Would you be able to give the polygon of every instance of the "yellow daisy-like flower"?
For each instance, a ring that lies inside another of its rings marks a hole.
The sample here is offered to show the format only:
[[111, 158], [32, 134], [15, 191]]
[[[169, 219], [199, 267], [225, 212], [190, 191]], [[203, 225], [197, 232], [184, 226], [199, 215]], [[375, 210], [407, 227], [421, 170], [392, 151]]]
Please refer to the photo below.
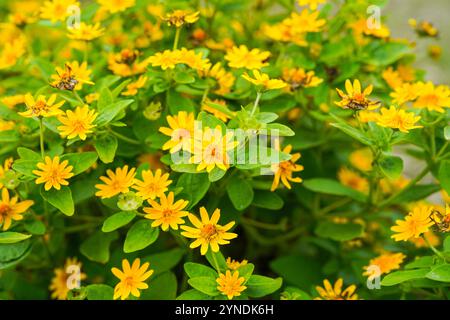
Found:
[[102, 6], [100, 7], [112, 14], [119, 12], [125, 11], [125, 10], [134, 6], [135, 4], [135, 0], [97, 0], [97, 2]]
[[15, 122], [13, 121], [6, 121], [2, 119], [0, 119], [0, 133], [1, 131], [5, 131], [12, 130], [15, 126]]
[[[49, 288], [51, 292], [51, 298], [59, 300], [66, 300], [70, 289], [68, 286], [68, 279], [71, 274], [77, 272], [79, 276], [79, 281], [84, 280], [88, 277], [85, 273], [81, 272], [82, 264], [81, 262], [78, 262], [77, 258], [67, 258], [65, 264], [63, 268], [56, 268], [54, 271], [54, 275], [51, 281]], [[80, 270], [80, 273], [77, 271]]]
[[295, 91], [297, 89], [301, 87], [305, 88], [316, 87], [323, 82], [323, 79], [316, 76], [314, 71], [306, 71], [302, 68], [296, 68], [290, 69], [284, 67], [282, 79], [288, 83], [291, 91]]
[[170, 50], [165, 50], [162, 52], [158, 52], [148, 58], [149, 63], [154, 67], [161, 67], [162, 70], [170, 69], [174, 69], [175, 67], [179, 62], [179, 51], [177, 50], [174, 51]]
[[389, 86], [389, 87], [394, 89], [403, 85], [403, 80], [400, 75], [398, 71], [393, 70], [393, 68], [392, 67], [388, 67], [387, 69], [382, 72], [382, 77], [386, 82]]
[[399, 131], [407, 133], [410, 129], [421, 128], [423, 127], [415, 124], [420, 120], [421, 116], [417, 116], [412, 112], [407, 112], [404, 110], [395, 108], [394, 106], [391, 106], [390, 109], [384, 108], [381, 109], [381, 113], [378, 118], [376, 123], [381, 126], [399, 130]]
[[412, 27], [419, 36], [436, 37], [438, 36], [439, 32], [439, 30], [435, 27], [434, 27], [432, 23], [428, 21], [425, 21], [417, 22], [417, 20], [412, 18], [408, 20], [409, 25]]
[[138, 50], [124, 49], [117, 53], [111, 53], [108, 57], [108, 68], [115, 74], [124, 77], [140, 74], [145, 72], [147, 67], [151, 60], [148, 58], [140, 62], [138, 58], [141, 54]]
[[70, 14], [71, 13], [67, 11], [69, 6], [80, 6], [79, 2], [74, 0], [53, 0], [49, 1], [45, 1], [42, 6], [40, 15], [41, 19], [49, 20], [53, 23], [60, 21], [65, 21]]
[[417, 98], [423, 84], [423, 83], [419, 82], [417, 83], [405, 83], [399, 87], [395, 87], [394, 91], [390, 93], [390, 97], [392, 98], [392, 102], [400, 106], [410, 101], [414, 101]]
[[84, 22], [80, 22], [80, 24], [76, 27], [72, 27], [68, 29], [68, 33], [67, 35], [70, 39], [77, 40], [87, 41], [91, 41], [103, 35], [105, 28], [101, 27], [99, 23], [93, 24], [94, 25], [89, 25]]
[[390, 237], [397, 241], [406, 241], [412, 238], [418, 238], [422, 234], [429, 231], [429, 227], [433, 225], [433, 221], [429, 218], [433, 210], [433, 207], [424, 205], [418, 205], [413, 208], [411, 212], [402, 220], [397, 220], [395, 225], [390, 229], [396, 233]]
[[9, 109], [13, 109], [16, 105], [21, 104], [25, 102], [25, 95], [21, 94], [19, 94], [15, 95], [7, 96], [0, 98], [0, 102], [7, 106]]
[[227, 268], [232, 270], [236, 270], [242, 266], [247, 265], [248, 261], [246, 260], [245, 259], [240, 262], [236, 260], [232, 259], [230, 258], [232, 257], [228, 257], [226, 260]]
[[380, 113], [372, 111], [364, 110], [359, 110], [356, 115], [359, 122], [364, 123], [372, 122], [376, 122], [378, 120], [379, 114]]
[[150, 207], [146, 207], [142, 210], [146, 213], [145, 218], [152, 220], [154, 220], [151, 226], [156, 227], [161, 226], [162, 231], [167, 231], [169, 227], [174, 230], [178, 230], [178, 226], [185, 223], [183, 217], [187, 216], [189, 212], [184, 210], [189, 202], [185, 200], [179, 200], [174, 203], [174, 193], [170, 192], [167, 197], [164, 193], [160, 197], [160, 204], [153, 200], [148, 199], [148, 203], [152, 206]]
[[235, 46], [228, 50], [224, 59], [228, 61], [228, 65], [232, 68], [245, 68], [250, 70], [259, 69], [268, 65], [267, 61], [271, 54], [269, 51], [262, 51], [259, 49], [254, 49], [250, 50], [244, 45], [240, 45], [239, 47]]
[[154, 200], [155, 199], [163, 196], [168, 189], [167, 187], [172, 183], [172, 180], [169, 180], [169, 174], [167, 173], [162, 174], [162, 169], [157, 169], [154, 175], [151, 170], [146, 170], [142, 171], [142, 176], [143, 180], [135, 179], [135, 186], [132, 187], [137, 190], [137, 195], [141, 197], [144, 200], [150, 199]]
[[418, 98], [415, 102], [413, 106], [416, 108], [426, 108], [430, 111], [436, 111], [441, 113], [445, 113], [445, 108], [450, 108], [450, 91], [449, 87], [443, 85], [435, 86], [432, 82], [428, 82], [422, 85], [418, 94]]
[[153, 274], [154, 270], [148, 270], [150, 264], [147, 262], [141, 265], [139, 257], [133, 261], [131, 267], [128, 260], [124, 259], [122, 261], [122, 270], [114, 267], [111, 269], [112, 273], [121, 281], [114, 287], [114, 300], [119, 299], [124, 300], [128, 298], [130, 294], [136, 297], [140, 297], [140, 290], [149, 288], [145, 281]]
[[316, 291], [319, 293], [320, 297], [316, 297], [315, 300], [358, 300], [358, 296], [355, 292], [356, 290], [356, 286], [352, 285], [348, 287], [342, 291], [343, 283], [343, 279], [339, 278], [335, 283], [334, 288], [326, 278], [323, 282], [324, 287], [316, 286]]
[[230, 161], [228, 153], [234, 149], [239, 142], [233, 140], [233, 132], [227, 132], [223, 135], [221, 126], [217, 126], [216, 128], [212, 129], [208, 127], [202, 131], [198, 130], [195, 132], [191, 150], [193, 155], [190, 160], [190, 163], [198, 164], [196, 170], [199, 171], [206, 169], [207, 172], [211, 172], [215, 167], [225, 171], [229, 168]]
[[362, 171], [371, 171], [372, 169], [373, 156], [372, 152], [370, 148], [361, 148], [363, 149], [356, 150], [351, 153], [349, 157], [349, 161], [352, 165], [354, 167]]
[[133, 96], [137, 94], [139, 89], [143, 88], [145, 85], [148, 79], [148, 77], [146, 76], [140, 76], [137, 80], [128, 84], [126, 88], [127, 90], [123, 92], [122, 91], [122, 95], [127, 96]]
[[367, 193], [369, 189], [369, 185], [368, 180], [360, 176], [360, 175], [353, 171], [345, 167], [342, 167], [338, 172], [338, 180], [344, 185], [351, 188], [363, 193]]
[[34, 183], [39, 184], [45, 183], [44, 187], [47, 192], [49, 190], [54, 187], [57, 191], [61, 189], [61, 185], [66, 186], [70, 184], [67, 180], [74, 176], [72, 172], [73, 166], [67, 165], [69, 164], [68, 160], [65, 160], [60, 163], [60, 159], [57, 155], [53, 159], [47, 156], [46, 156], [43, 162], [38, 163], [37, 166], [39, 170], [34, 170], [33, 174], [37, 175], [38, 177]]
[[264, 73], [260, 73], [257, 69], [253, 70], [253, 77], [255, 78], [250, 77], [246, 72], [242, 75], [243, 78], [248, 81], [257, 86], [261, 86], [264, 90], [271, 90], [280, 89], [286, 87], [287, 85], [283, 80], [277, 79], [270, 79], [268, 75]]
[[28, 118], [35, 117], [47, 117], [56, 116], [61, 114], [64, 112], [59, 108], [64, 104], [64, 100], [56, 103], [57, 94], [53, 94], [47, 99], [44, 95], [39, 95], [36, 100], [32, 95], [28, 93], [24, 98], [27, 109], [26, 111], [17, 113], [20, 115]]
[[209, 99], [204, 102], [202, 106], [202, 110], [206, 111], [212, 114], [217, 118], [225, 123], [230, 119], [231, 119], [230, 113], [233, 114], [233, 112], [229, 111], [230, 112], [226, 113], [220, 110], [209, 104], [209, 102], [219, 105], [223, 106], [224, 109], [228, 110], [225, 101], [217, 99], [211, 101]]
[[109, 169], [106, 172], [107, 176], [101, 176], [100, 180], [104, 182], [104, 184], [96, 184], [95, 187], [100, 190], [96, 192], [96, 196], [100, 197], [103, 199], [114, 197], [116, 195], [122, 193], [127, 193], [131, 190], [129, 189], [135, 182], [135, 173], [136, 169], [134, 168], [129, 169], [128, 165], [126, 165], [122, 168], [116, 168], [115, 172]]
[[219, 62], [210, 67], [204, 72], [206, 77], [214, 78], [217, 82], [218, 88], [213, 92], [219, 95], [223, 95], [229, 93], [235, 82], [235, 77], [231, 72], [227, 72], [222, 66], [223, 65]]
[[201, 247], [201, 255], [205, 255], [210, 247], [213, 252], [219, 252], [219, 245], [229, 244], [231, 239], [237, 238], [237, 233], [226, 232], [234, 226], [235, 222], [232, 221], [223, 226], [218, 224], [220, 217], [220, 209], [216, 209], [209, 219], [208, 213], [204, 207], [200, 207], [200, 221], [194, 214], [190, 214], [187, 216], [194, 227], [190, 227], [184, 225], [180, 228], [185, 231], [181, 233], [184, 237], [195, 239], [195, 241], [190, 244], [190, 248], [194, 248]]
[[[386, 274], [392, 271], [400, 268], [400, 264], [403, 262], [406, 257], [403, 253], [386, 253], [370, 260], [369, 265], [364, 267], [365, 272], [363, 274], [364, 276], [368, 276], [369, 280], [371, 280], [376, 277], [382, 274]], [[375, 266], [379, 268], [379, 273], [371, 268], [369, 267]]]
[[2, 165], [0, 165], [0, 189], [3, 188], [4, 185], [3, 184], [1, 181], [4, 177], [6, 172], [10, 170], [12, 166], [14, 160], [12, 159], [14, 158], [7, 158], [4, 162], [4, 164]]
[[218, 284], [217, 289], [230, 300], [234, 297], [240, 296], [242, 291], [244, 291], [247, 287], [242, 284], [246, 281], [244, 277], [239, 277], [239, 272], [235, 270], [232, 274], [228, 269], [225, 274], [220, 273], [218, 278], [215, 280]]
[[318, 17], [320, 13], [319, 11], [311, 11], [306, 9], [302, 11], [301, 10], [300, 14], [293, 12], [290, 17], [285, 20], [284, 23], [289, 26], [293, 29], [293, 34], [298, 35], [303, 35], [310, 32], [320, 32], [326, 23], [326, 19], [319, 19]]
[[347, 94], [340, 90], [341, 89], [336, 88], [337, 92], [342, 99], [341, 101], [334, 103], [337, 105], [345, 109], [360, 110], [372, 110], [378, 108], [379, 102], [372, 101], [367, 98], [371, 93], [373, 89], [373, 85], [370, 85], [365, 89], [362, 92], [361, 85], [358, 79], [354, 79], [353, 85], [348, 78], [345, 83]]
[[64, 68], [58, 67], [55, 68], [56, 74], [51, 74], [51, 81], [50, 85], [61, 90], [67, 90], [71, 91], [76, 90], [81, 90], [84, 83], [91, 85], [95, 84], [91, 81], [90, 76], [93, 71], [87, 68], [87, 62], [82, 62], [81, 64], [77, 61], [73, 61], [65, 64]]
[[[286, 188], [291, 189], [291, 185], [290, 185], [289, 181], [296, 183], [301, 183], [303, 180], [299, 177], [292, 177], [293, 173], [301, 171], [305, 168], [301, 165], [295, 163], [300, 159], [301, 155], [300, 153], [294, 153], [289, 160], [278, 163], [273, 164], [271, 168], [275, 175], [274, 176], [273, 182], [271, 187], [271, 191], [275, 191], [279, 186], [280, 180]], [[290, 154], [292, 150], [292, 145], [288, 145], [281, 151], [284, 153]], [[278, 142], [275, 147], [276, 151], [280, 149]]]
[[185, 111], [180, 111], [177, 115], [171, 116], [166, 117], [169, 127], [160, 127], [159, 130], [163, 134], [171, 137], [171, 139], [164, 144], [162, 148], [164, 150], [170, 150], [170, 153], [174, 153], [180, 150], [189, 150], [191, 145], [191, 139], [193, 138], [195, 117], [193, 113], [189, 113]]
[[188, 11], [184, 10], [174, 10], [173, 12], [169, 13], [166, 14], [162, 19], [167, 22], [168, 26], [174, 26], [178, 28], [184, 25], [185, 24], [192, 24], [198, 21], [200, 12], [199, 11], [193, 12]]
[[62, 125], [57, 128], [60, 133], [61, 137], [71, 139], [78, 137], [82, 140], [86, 140], [88, 134], [93, 132], [92, 129], [97, 125], [93, 124], [98, 114], [94, 109], [90, 109], [86, 104], [82, 107], [77, 107], [75, 111], [69, 110], [66, 111], [65, 115], [59, 116], [58, 118]]
[[0, 203], [0, 225], [2, 225], [2, 230], [4, 231], [8, 230], [11, 225], [13, 220], [18, 221], [23, 219], [22, 213], [26, 212], [34, 203], [32, 200], [18, 201], [18, 196], [10, 197], [8, 189], [4, 188], [1, 191], [1, 195], [2, 197]]
[[300, 6], [310, 6], [308, 7], [312, 10], [315, 10], [319, 7], [317, 6], [326, 2], [326, 0], [299, 0], [297, 1]]

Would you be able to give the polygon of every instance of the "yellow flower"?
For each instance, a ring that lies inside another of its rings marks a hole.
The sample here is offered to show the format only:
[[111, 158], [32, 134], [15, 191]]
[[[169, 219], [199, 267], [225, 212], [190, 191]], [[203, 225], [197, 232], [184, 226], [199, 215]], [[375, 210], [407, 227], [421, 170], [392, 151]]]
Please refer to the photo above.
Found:
[[367, 193], [369, 189], [369, 184], [367, 180], [355, 172], [344, 167], [342, 167], [338, 172], [338, 178], [341, 183], [342, 184], [346, 186], [356, 190], [363, 193]]
[[430, 218], [436, 226], [440, 232], [450, 232], [450, 207], [447, 203], [446, 205], [445, 212], [442, 212], [444, 208], [438, 210], [434, 210], [430, 216]]
[[304, 68], [296, 68], [290, 69], [288, 68], [284, 68], [282, 77], [284, 81], [286, 81], [289, 85], [291, 90], [294, 91], [300, 87], [307, 88], [316, 87], [323, 82], [323, 79], [316, 76], [314, 71], [310, 71], [306, 72]]
[[381, 113], [378, 118], [377, 124], [381, 126], [400, 130], [400, 131], [405, 133], [409, 132], [409, 130], [417, 128], [422, 128], [422, 126], [415, 124], [420, 120], [421, 116], [417, 116], [412, 112], [407, 112], [401, 109], [397, 109], [393, 106], [391, 106], [390, 109], [384, 108], [381, 109]]
[[220, 61], [213, 66], [208, 68], [205, 72], [205, 76], [213, 78], [217, 81], [218, 88], [213, 92], [219, 95], [223, 95], [229, 93], [235, 82], [235, 77], [231, 72], [227, 72], [222, 66]]
[[8, 107], [8, 108], [13, 109], [16, 105], [21, 104], [25, 102], [24, 97], [26, 97], [22, 94], [19, 94], [15, 95], [2, 97], [0, 100], [1, 102], [2, 103]]
[[135, 4], [135, 0], [97, 0], [97, 1], [101, 6], [102, 9], [109, 11], [109, 13], [115, 13], [124, 11], [129, 8], [133, 7]]
[[391, 194], [400, 190], [407, 186], [410, 181], [410, 180], [402, 176], [400, 176], [400, 177], [394, 180], [389, 180], [391, 179], [384, 178], [380, 180], [380, 187], [383, 193], [390, 194]]
[[59, 115], [64, 112], [59, 109], [64, 103], [64, 101], [61, 101], [55, 104], [56, 99], [57, 95], [53, 94], [47, 99], [44, 95], [39, 95], [37, 99], [36, 99], [29, 93], [25, 95], [25, 103], [27, 107], [27, 111], [23, 112], [19, 112], [19, 115], [29, 118], [34, 117], [49, 117]]
[[133, 261], [131, 267], [128, 260], [124, 259], [122, 261], [122, 270], [114, 267], [111, 269], [112, 273], [121, 281], [114, 287], [114, 300], [119, 299], [124, 300], [128, 298], [130, 294], [136, 297], [140, 297], [140, 290], [149, 288], [145, 281], [153, 274], [154, 270], [148, 270], [150, 265], [148, 261], [141, 266], [139, 257]]
[[194, 127], [194, 122], [195, 120], [194, 113], [188, 113], [185, 111], [180, 111], [177, 115], [171, 116], [167, 116], [167, 121], [170, 127], [160, 127], [159, 130], [163, 134], [171, 137], [171, 139], [164, 144], [162, 148], [164, 150], [169, 150], [170, 148], [170, 153], [174, 153], [180, 150], [189, 150], [191, 145], [190, 141], [193, 137]]
[[366, 42], [363, 38], [362, 40], [362, 35], [367, 36], [369, 36], [382, 39], [388, 38], [390, 36], [390, 32], [389, 28], [385, 25], [381, 24], [379, 28], [371, 28], [368, 26], [367, 19], [363, 18], [365, 19], [360, 19], [350, 25], [350, 26], [354, 33], [356, 37], [358, 44], [365, 44]]
[[60, 133], [61, 137], [65, 138], [72, 139], [78, 136], [82, 141], [86, 140], [88, 134], [93, 132], [92, 129], [97, 125], [93, 124], [98, 114], [94, 109], [90, 109], [86, 104], [82, 107], [77, 107], [75, 111], [69, 110], [66, 111], [65, 115], [59, 116], [58, 118], [62, 125], [57, 128]]
[[228, 65], [232, 68], [245, 68], [251, 70], [256, 69], [260, 69], [268, 65], [267, 61], [271, 54], [269, 51], [262, 51], [259, 49], [254, 49], [250, 50], [244, 45], [240, 45], [239, 47], [235, 46], [228, 50], [224, 59], [228, 61]]
[[413, 208], [403, 220], [397, 220], [395, 225], [390, 229], [396, 233], [390, 237], [397, 241], [406, 241], [412, 238], [418, 238], [422, 234], [428, 231], [430, 226], [434, 225], [430, 218], [431, 212], [432, 214], [433, 207], [424, 205], [418, 205]]
[[179, 51], [177, 50], [174, 51], [170, 50], [165, 50], [162, 52], [158, 52], [148, 58], [149, 63], [154, 67], [161, 67], [162, 70], [170, 69], [174, 69], [177, 63], [178, 65], [179, 61]]
[[231, 229], [235, 223], [233, 220], [224, 226], [218, 224], [220, 217], [220, 209], [216, 209], [209, 219], [208, 213], [204, 207], [200, 207], [200, 221], [194, 214], [190, 214], [187, 216], [194, 227], [184, 226], [186, 225], [181, 226], [181, 229], [185, 231], [181, 233], [184, 237], [196, 239], [190, 244], [190, 248], [201, 247], [201, 255], [205, 255], [210, 247], [213, 252], [219, 252], [219, 245], [229, 244], [231, 239], [237, 238], [237, 234], [226, 231]]
[[61, 185], [66, 186], [69, 184], [67, 180], [74, 176], [72, 172], [73, 166], [67, 165], [69, 164], [68, 160], [65, 160], [60, 163], [60, 158], [56, 155], [52, 160], [50, 157], [46, 156], [43, 162], [38, 163], [37, 166], [41, 171], [37, 170], [33, 170], [33, 174], [37, 175], [38, 177], [35, 182], [37, 184], [45, 183], [45, 190], [47, 191], [54, 187], [57, 191], [61, 189]]
[[135, 179], [135, 168], [131, 168], [128, 172], [128, 165], [126, 165], [122, 168], [116, 168], [115, 172], [109, 169], [106, 172], [107, 176], [101, 176], [100, 180], [104, 182], [104, 184], [96, 184], [95, 187], [100, 190], [96, 192], [96, 196], [100, 197], [103, 199], [114, 197], [116, 195], [122, 193], [126, 193], [130, 191], [129, 188], [134, 185]]
[[2, 225], [2, 230], [5, 231], [11, 226], [12, 220], [17, 221], [23, 219], [22, 213], [26, 212], [34, 203], [32, 200], [27, 200], [19, 202], [18, 200], [18, 196], [10, 197], [8, 189], [4, 188], [1, 191], [2, 198], [0, 202], [0, 225]]
[[394, 89], [403, 85], [403, 80], [400, 75], [398, 71], [393, 70], [393, 68], [392, 67], [388, 67], [387, 69], [383, 71], [382, 76], [383, 78], [389, 86], [390, 87]]
[[232, 270], [236, 270], [242, 266], [247, 265], [248, 261], [246, 260], [245, 259], [240, 262], [233, 259], [230, 258], [232, 257], [228, 257], [226, 261], [227, 267], [227, 268]]
[[408, 22], [410, 26], [414, 29], [416, 33], [420, 36], [437, 37], [439, 33], [439, 30], [435, 27], [434, 27], [432, 23], [427, 21], [422, 21], [419, 23], [414, 19], [409, 19]]
[[431, 58], [435, 60], [439, 60], [442, 54], [442, 47], [438, 45], [429, 45], [428, 48], [428, 53]]
[[400, 86], [395, 88], [393, 92], [390, 93], [390, 97], [393, 99], [392, 102], [400, 106], [406, 103], [407, 102], [415, 100], [418, 96], [418, 91], [419, 93], [423, 84], [423, 83], [419, 82], [417, 83], [404, 83], [404, 84]]
[[[217, 118], [225, 123], [230, 119], [231, 119], [230, 112], [231, 114], [234, 112], [229, 111], [226, 105], [225, 101], [216, 99], [211, 101], [209, 99], [204, 102], [202, 106], [202, 110], [206, 111], [212, 114]], [[220, 110], [209, 104], [208, 103], [210, 102], [218, 105], [222, 105], [224, 109], [228, 110], [228, 114]]]
[[[87, 277], [85, 273], [81, 272], [82, 263], [78, 262], [77, 258], [66, 258], [65, 264], [63, 268], [56, 268], [54, 271], [54, 275], [51, 281], [49, 288], [51, 292], [51, 299], [65, 300], [67, 299], [68, 293], [70, 290], [68, 286], [68, 279], [70, 275], [76, 272], [79, 276], [78, 280], [85, 280]], [[80, 273], [77, 271], [80, 270]]]
[[348, 78], [345, 83], [347, 94], [340, 90], [341, 89], [336, 88], [337, 92], [342, 99], [341, 101], [334, 103], [337, 105], [345, 109], [360, 110], [372, 110], [378, 108], [379, 102], [372, 101], [367, 98], [371, 93], [373, 89], [373, 85], [370, 85], [365, 89], [362, 92], [361, 85], [358, 79], [354, 79], [353, 85]]
[[14, 39], [9, 42], [4, 43], [4, 45], [0, 53], [0, 70], [3, 69], [9, 68], [13, 66], [18, 62], [19, 58], [25, 54], [26, 48], [26, 40], [21, 37], [20, 38]]
[[326, 2], [326, 0], [299, 0], [297, 1], [300, 6], [310, 6], [308, 7], [312, 10], [315, 10], [319, 7], [317, 6]]
[[194, 12], [190, 12], [185, 10], [174, 10], [173, 12], [169, 13], [166, 14], [162, 19], [167, 22], [168, 26], [175, 26], [178, 28], [184, 25], [185, 24], [192, 24], [198, 21], [200, 12], [198, 11]]
[[122, 91], [122, 95], [127, 96], [133, 96], [137, 94], [139, 89], [143, 88], [148, 78], [147, 76], [140, 76], [137, 80], [127, 85], [127, 90], [123, 92]]
[[206, 169], [207, 172], [211, 172], [215, 167], [225, 171], [229, 168], [230, 159], [228, 153], [234, 149], [239, 142], [237, 141], [233, 141], [233, 132], [227, 132], [223, 135], [221, 126], [217, 126], [214, 130], [209, 127], [201, 131], [197, 130], [194, 135], [192, 144], [192, 156], [189, 163], [197, 164], [196, 170], [199, 171]]
[[172, 180], [169, 180], [169, 173], [162, 174], [161, 169], [157, 169], [154, 175], [151, 170], [146, 170], [142, 171], [142, 181], [137, 179], [135, 181], [135, 185], [133, 188], [137, 190], [137, 195], [145, 200], [150, 199], [154, 200], [155, 199], [163, 196], [168, 189], [167, 187], [172, 183]]
[[[406, 257], [403, 253], [386, 253], [370, 260], [369, 265], [364, 267], [365, 272], [363, 274], [364, 276], [368, 276], [369, 280], [381, 275], [386, 274], [392, 271], [400, 268], [400, 265]], [[379, 269], [379, 273], [376, 271], [371, 269], [372, 266], [377, 266]], [[370, 267], [371, 271], [368, 270]]]
[[365, 110], [361, 110], [357, 112], [357, 117], [358, 121], [362, 123], [375, 122], [378, 120], [379, 114], [378, 112], [371, 111]]
[[53, 23], [60, 21], [65, 21], [70, 14], [70, 10], [68, 10], [68, 6], [80, 6], [79, 2], [74, 0], [51, 0], [44, 2], [41, 8], [41, 12], [40, 16], [42, 20], [43, 19], [49, 20]]
[[305, 34], [311, 32], [320, 32], [326, 23], [326, 19], [318, 19], [320, 12], [318, 11], [310, 11], [306, 9], [299, 13], [301, 14], [296, 13], [292, 13], [290, 17], [285, 20], [284, 23], [292, 28], [294, 34]]
[[283, 80], [275, 79], [270, 79], [268, 75], [264, 73], [260, 73], [257, 69], [253, 70], [253, 77], [255, 78], [252, 78], [245, 72], [242, 76], [244, 79], [250, 82], [256, 86], [261, 86], [266, 90], [271, 90], [280, 89], [286, 87], [287, 85]]
[[228, 269], [225, 274], [220, 273], [218, 278], [215, 280], [218, 284], [217, 289], [230, 300], [237, 296], [240, 296], [242, 291], [244, 291], [247, 287], [242, 284], [246, 281], [244, 277], [239, 277], [239, 272], [234, 270], [233, 275]]
[[181, 48], [181, 49], [175, 51], [177, 56], [178, 62], [176, 63], [185, 64], [191, 68], [200, 72], [204, 72], [210, 68], [211, 64], [209, 60], [210, 59], [205, 59], [203, 58], [203, 54], [202, 52], [198, 52], [198, 53], [193, 50], [189, 50], [185, 48]]
[[444, 108], [450, 108], [450, 91], [449, 87], [442, 85], [435, 87], [432, 82], [428, 82], [422, 85], [418, 94], [418, 98], [413, 106], [416, 108], [426, 108], [430, 111], [436, 111], [442, 113], [446, 112]]
[[174, 203], [174, 193], [170, 192], [167, 197], [164, 193], [160, 197], [160, 204], [155, 201], [151, 199], [148, 199], [148, 203], [152, 206], [150, 207], [146, 207], [142, 210], [146, 213], [145, 218], [149, 219], [154, 221], [151, 226], [156, 227], [161, 226], [163, 231], [167, 231], [169, 227], [175, 230], [178, 230], [178, 226], [185, 223], [184, 219], [181, 218], [189, 214], [189, 212], [184, 210], [189, 202], [185, 200], [179, 200]]
[[370, 149], [371, 148], [363, 148], [352, 152], [349, 157], [349, 160], [353, 167], [354, 167], [362, 171], [371, 171], [372, 169], [373, 155]]
[[15, 126], [15, 122], [13, 121], [6, 121], [2, 119], [0, 119], [0, 133], [1, 131], [5, 131], [12, 130]]
[[85, 99], [88, 104], [92, 104], [91, 103], [98, 100], [100, 95], [97, 93], [92, 93], [87, 95], [86, 94]]
[[319, 293], [320, 297], [316, 297], [315, 300], [358, 300], [358, 296], [355, 292], [356, 290], [356, 286], [352, 285], [348, 287], [342, 292], [343, 281], [340, 277], [335, 283], [333, 288], [330, 282], [326, 278], [323, 282], [324, 288], [320, 287], [321, 286], [316, 286], [316, 291]]
[[95, 39], [103, 35], [105, 29], [101, 27], [99, 23], [93, 24], [94, 25], [89, 25], [84, 22], [80, 22], [78, 26], [69, 28], [67, 36], [71, 39], [77, 40], [90, 41]]
[[12, 159], [14, 158], [7, 158], [4, 162], [4, 164], [2, 165], [0, 165], [0, 189], [3, 188], [4, 185], [3, 184], [1, 181], [4, 177], [6, 172], [10, 170], [12, 166], [14, 160]]
[[73, 61], [65, 64], [64, 69], [60, 67], [55, 67], [56, 74], [51, 75], [51, 86], [52, 86], [61, 90], [67, 90], [71, 91], [76, 90], [81, 90], [84, 83], [92, 85], [95, 84], [90, 80], [90, 76], [93, 71], [87, 68], [87, 62], [82, 62], [81, 64], [77, 61]]
[[138, 58], [141, 53], [137, 50], [124, 49], [117, 53], [111, 53], [108, 57], [108, 68], [115, 74], [124, 77], [140, 74], [145, 72], [147, 67], [150, 62], [148, 58], [140, 62]]
[[[272, 164], [271, 169], [275, 174], [271, 188], [271, 192], [277, 189], [281, 179], [281, 181], [286, 188], [291, 189], [290, 181], [295, 183], [299, 183], [303, 181], [300, 177], [292, 177], [293, 173], [301, 171], [305, 168], [301, 165], [295, 163], [300, 159], [301, 155], [300, 153], [294, 153], [289, 160], [278, 163]], [[292, 145], [288, 145], [281, 151], [284, 153], [290, 154], [292, 150]], [[280, 148], [278, 141], [274, 149], [279, 150]]]
[[[443, 189], [442, 188], [441, 193], [442, 197], [444, 202], [446, 203], [450, 203], [450, 195]], [[6, 166], [6, 161], [5, 163], [5, 168]]]

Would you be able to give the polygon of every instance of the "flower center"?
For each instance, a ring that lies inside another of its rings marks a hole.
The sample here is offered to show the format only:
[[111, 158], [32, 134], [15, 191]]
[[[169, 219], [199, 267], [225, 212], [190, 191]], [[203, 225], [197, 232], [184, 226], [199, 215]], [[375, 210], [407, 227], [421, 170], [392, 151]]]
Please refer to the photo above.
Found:
[[9, 211], [10, 211], [10, 207], [9, 205], [4, 203], [0, 203], [0, 216], [4, 216], [8, 215]]
[[201, 236], [204, 238], [209, 241], [210, 240], [214, 238], [217, 234], [217, 230], [215, 225], [211, 224], [207, 224], [206, 226], [205, 224], [201, 230]]

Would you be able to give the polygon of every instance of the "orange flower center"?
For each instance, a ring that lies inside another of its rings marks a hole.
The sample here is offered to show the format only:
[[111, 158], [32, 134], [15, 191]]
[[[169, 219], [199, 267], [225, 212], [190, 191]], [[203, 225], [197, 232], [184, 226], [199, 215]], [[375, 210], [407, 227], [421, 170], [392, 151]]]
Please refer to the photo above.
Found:
[[9, 214], [7, 213], [9, 213], [11, 209], [9, 205], [5, 203], [0, 203], [0, 216], [5, 216]]
[[205, 224], [201, 230], [201, 236], [207, 240], [209, 241], [210, 240], [214, 238], [217, 234], [217, 229], [215, 225], [211, 224], [207, 224], [206, 226]]

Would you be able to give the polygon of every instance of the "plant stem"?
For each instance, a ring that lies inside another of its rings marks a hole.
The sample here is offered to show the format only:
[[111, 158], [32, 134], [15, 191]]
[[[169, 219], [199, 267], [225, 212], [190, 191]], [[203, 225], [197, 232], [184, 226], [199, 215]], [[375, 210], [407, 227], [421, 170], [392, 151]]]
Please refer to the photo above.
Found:
[[44, 154], [45, 156], [44, 149], [44, 133], [43, 118], [41, 117], [39, 118], [40, 130], [40, 146], [41, 156], [44, 160]]
[[110, 132], [118, 138], [122, 140], [131, 144], [137, 145], [141, 145], [141, 142], [138, 141], [134, 139], [129, 138], [125, 136], [110, 129], [109, 128], [109, 132]]
[[178, 46], [179, 40], [181, 29], [181, 27], [177, 27], [176, 30], [175, 37], [173, 45], [173, 50], [177, 50]]
[[428, 238], [424, 235], [423, 234], [423, 238], [426, 243], [429, 247], [437, 256], [445, 261], [446, 260], [443, 254], [439, 251], [429, 242]]
[[218, 263], [214, 252], [212, 252], [212, 256], [215, 267], [218, 273], [220, 274], [220, 270], [219, 265]]
[[446, 141], [444, 145], [442, 147], [438, 152], [436, 155], [436, 160], [439, 159], [440, 156], [444, 153], [448, 146], [449, 145], [449, 141]]
[[257, 94], [252, 110], [250, 116], [252, 117], [256, 111], [257, 106], [258, 108], [259, 102], [262, 94], [259, 90], [257, 93]]
[[280, 224], [274, 224], [266, 223], [250, 219], [245, 217], [241, 217], [241, 222], [258, 228], [269, 230], [284, 230], [284, 227]]
[[84, 105], [84, 102], [75, 90], [72, 91], [76, 99], [83, 105]]

